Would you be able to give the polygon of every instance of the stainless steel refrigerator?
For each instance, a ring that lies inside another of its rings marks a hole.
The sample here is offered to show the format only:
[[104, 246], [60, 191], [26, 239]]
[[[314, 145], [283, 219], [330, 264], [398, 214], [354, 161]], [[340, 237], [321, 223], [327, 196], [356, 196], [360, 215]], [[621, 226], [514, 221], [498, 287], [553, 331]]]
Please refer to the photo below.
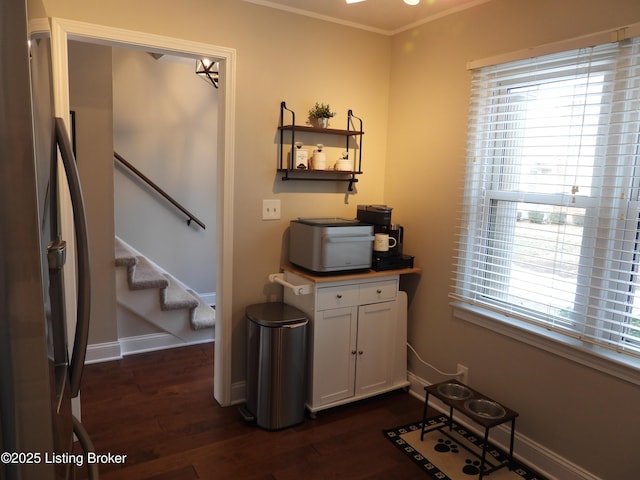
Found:
[[[91, 449], [91, 443], [82, 426], [72, 415], [71, 398], [78, 395], [85, 357], [90, 313], [90, 283], [86, 224], [81, 191], [69, 138], [63, 123], [53, 117], [49, 38], [34, 40], [29, 48], [25, 0], [2, 0], [0, 6], [0, 364], [0, 480], [27, 479], [72, 479], [75, 463], [64, 455], [71, 455], [75, 434], [84, 448]], [[65, 240], [61, 235], [58, 178], [68, 184], [73, 210], [75, 237]], [[75, 278], [77, 293], [77, 317], [74, 332], [67, 332], [65, 313], [64, 275]], [[67, 247], [74, 242], [77, 258], [75, 271], [70, 272], [65, 264]], [[93, 467], [90, 474], [98, 476]]]

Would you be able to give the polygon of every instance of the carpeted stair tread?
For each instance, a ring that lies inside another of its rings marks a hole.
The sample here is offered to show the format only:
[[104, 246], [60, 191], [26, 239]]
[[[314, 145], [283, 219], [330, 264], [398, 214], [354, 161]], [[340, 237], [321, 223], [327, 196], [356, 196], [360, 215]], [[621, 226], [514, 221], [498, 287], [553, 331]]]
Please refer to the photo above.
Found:
[[131, 266], [136, 264], [136, 254], [119, 238], [115, 236], [115, 262], [116, 266]]
[[169, 276], [165, 276], [168, 282], [168, 286], [160, 291], [161, 310], [173, 310], [185, 308], [190, 309], [195, 309], [199, 303], [197, 299], [190, 293], [185, 290], [181, 285], [174, 281]]
[[128, 275], [129, 285], [132, 290], [136, 290], [152, 288], [166, 288], [169, 283], [165, 276], [144, 257], [138, 256], [136, 259], [136, 264], [128, 267]]
[[[184, 327], [199, 330], [213, 327], [215, 323], [215, 310], [204, 302], [195, 292], [187, 289], [177, 280], [157, 267], [149, 260], [137, 252], [118, 237], [115, 237], [115, 266], [127, 267], [127, 280], [129, 289], [134, 290], [153, 289], [157, 288], [159, 292], [160, 311], [171, 311], [183, 309], [189, 310], [189, 326], [180, 327], [184, 333]], [[180, 333], [167, 326], [160, 327], [179, 337]]]
[[194, 330], [198, 330], [206, 328], [210, 328], [214, 326], [216, 314], [215, 310], [204, 302], [197, 294], [190, 290], [189, 293], [198, 301], [198, 305], [195, 309], [191, 311], [191, 325]]

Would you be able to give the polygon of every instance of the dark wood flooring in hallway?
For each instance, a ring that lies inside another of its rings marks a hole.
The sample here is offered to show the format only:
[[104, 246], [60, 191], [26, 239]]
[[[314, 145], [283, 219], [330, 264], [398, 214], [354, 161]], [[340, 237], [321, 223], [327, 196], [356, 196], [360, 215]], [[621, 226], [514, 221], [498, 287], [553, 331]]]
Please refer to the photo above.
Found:
[[[100, 478], [124, 480], [263, 479], [293, 480], [336, 479], [425, 479], [426, 475], [383, 436], [381, 430], [419, 420], [422, 414], [422, 402], [401, 390], [363, 401], [319, 412], [315, 420], [307, 418], [303, 424], [275, 432], [266, 431], [243, 421], [236, 407], [222, 407], [213, 399], [213, 343], [128, 356], [116, 361], [88, 365], [84, 373], [81, 392], [82, 422], [92, 439], [97, 453], [126, 455], [125, 464], [100, 465]], [[86, 478], [85, 467], [77, 469], [78, 478]]]

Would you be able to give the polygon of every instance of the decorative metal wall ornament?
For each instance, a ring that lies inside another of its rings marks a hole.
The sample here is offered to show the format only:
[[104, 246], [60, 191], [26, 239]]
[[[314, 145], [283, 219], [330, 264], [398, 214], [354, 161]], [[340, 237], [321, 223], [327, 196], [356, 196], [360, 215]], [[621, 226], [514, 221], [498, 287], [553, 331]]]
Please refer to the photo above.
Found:
[[196, 61], [196, 74], [200, 76], [209, 80], [212, 85], [217, 89], [219, 85], [219, 62], [208, 58], [202, 58], [197, 60]]

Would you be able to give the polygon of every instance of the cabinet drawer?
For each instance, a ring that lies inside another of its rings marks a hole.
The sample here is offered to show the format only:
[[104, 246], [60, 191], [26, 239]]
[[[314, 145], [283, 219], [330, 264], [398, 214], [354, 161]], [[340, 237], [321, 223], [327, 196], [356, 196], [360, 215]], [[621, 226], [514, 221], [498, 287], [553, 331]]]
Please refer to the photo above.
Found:
[[364, 284], [360, 286], [360, 304], [364, 304], [394, 299], [397, 294], [397, 280], [393, 280], [383, 281]]
[[320, 311], [335, 308], [351, 306], [357, 305], [359, 296], [359, 289], [357, 285], [348, 285], [344, 286], [319, 288], [317, 295], [317, 309]]

